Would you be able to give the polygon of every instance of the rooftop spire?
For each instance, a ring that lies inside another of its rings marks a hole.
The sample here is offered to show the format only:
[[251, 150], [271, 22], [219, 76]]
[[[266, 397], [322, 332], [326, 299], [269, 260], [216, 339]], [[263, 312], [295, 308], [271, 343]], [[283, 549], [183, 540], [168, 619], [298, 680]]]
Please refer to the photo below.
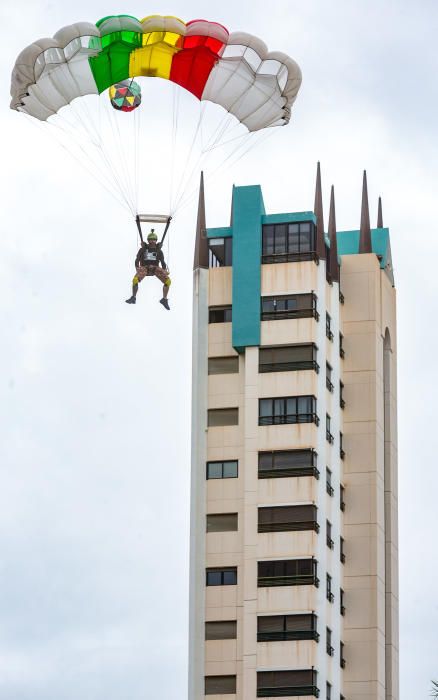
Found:
[[368, 200], [367, 179], [366, 172], [364, 169], [363, 178], [362, 198], [361, 213], [360, 232], [359, 249], [359, 253], [372, 253], [370, 221]]
[[328, 232], [330, 241], [329, 266], [332, 281], [339, 282], [339, 266], [337, 245], [336, 224], [335, 204], [334, 187], [332, 184], [331, 189], [329, 217]]
[[203, 268], [208, 268], [208, 248], [206, 234], [205, 200], [204, 195], [204, 181], [203, 172], [201, 171], [199, 192], [198, 209], [195, 243], [194, 260], [193, 269]]
[[323, 208], [322, 199], [321, 176], [320, 163], [318, 160], [317, 167], [315, 194], [314, 211], [316, 218], [316, 253], [320, 259], [325, 259], [326, 255], [326, 250], [324, 236], [324, 231]]
[[383, 228], [383, 224], [382, 205], [382, 200], [380, 196], [379, 195], [378, 206], [378, 211], [377, 224], [377, 228]]

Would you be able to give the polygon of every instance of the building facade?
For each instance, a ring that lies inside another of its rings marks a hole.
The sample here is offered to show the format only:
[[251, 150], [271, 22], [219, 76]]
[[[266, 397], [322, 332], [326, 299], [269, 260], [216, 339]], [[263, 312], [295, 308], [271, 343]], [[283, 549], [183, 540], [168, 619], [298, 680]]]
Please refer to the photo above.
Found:
[[324, 229], [320, 170], [318, 163], [314, 211], [266, 215], [260, 186], [233, 187], [231, 225], [214, 229], [206, 227], [203, 181], [201, 177], [194, 268], [190, 608], [189, 700], [248, 700], [259, 697], [319, 697], [325, 700], [398, 700], [398, 620], [396, 358], [396, 304], [388, 229], [383, 226], [380, 199], [377, 228], [370, 228], [366, 175], [363, 184], [360, 229], [337, 232], [333, 187], [327, 233]]

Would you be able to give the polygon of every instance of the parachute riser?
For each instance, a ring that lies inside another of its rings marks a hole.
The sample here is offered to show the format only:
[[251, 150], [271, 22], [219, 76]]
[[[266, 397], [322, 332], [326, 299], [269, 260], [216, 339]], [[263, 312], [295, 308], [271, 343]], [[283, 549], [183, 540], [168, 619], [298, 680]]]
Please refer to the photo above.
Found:
[[162, 215], [147, 215], [137, 214], [135, 219], [137, 227], [141, 242], [143, 245], [144, 241], [141, 225], [142, 222], [157, 223], [165, 223], [165, 228], [161, 240], [157, 245], [161, 248], [163, 244], [167, 234], [172, 218], [172, 216]]

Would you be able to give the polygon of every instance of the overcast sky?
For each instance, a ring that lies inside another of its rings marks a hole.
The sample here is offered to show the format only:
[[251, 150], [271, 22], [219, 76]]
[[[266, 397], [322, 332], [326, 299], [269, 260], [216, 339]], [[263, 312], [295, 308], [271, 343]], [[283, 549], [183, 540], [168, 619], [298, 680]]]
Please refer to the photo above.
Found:
[[[316, 161], [321, 159], [326, 210], [330, 184], [335, 184], [338, 229], [359, 228], [361, 171], [368, 170], [371, 216], [375, 225], [378, 195], [383, 197], [384, 224], [390, 227], [398, 300], [400, 527], [400, 592], [401, 700], [428, 698], [431, 677], [438, 678], [437, 511], [438, 476], [436, 415], [438, 315], [437, 144], [438, 5], [435, 0], [359, 0], [181, 1], [151, 7], [134, 0], [113, 5], [96, 0], [69, 3], [17, 0], [1, 4], [1, 193], [0, 307], [1, 311], [0, 482], [0, 699], [14, 700], [144, 700], [155, 697], [179, 700], [186, 694], [187, 653], [192, 251], [196, 211], [194, 202], [176, 220], [170, 245], [173, 284], [170, 315], [157, 303], [160, 287], [153, 281], [143, 282], [137, 307], [126, 307], [136, 245], [135, 229], [129, 215], [54, 142], [47, 140], [20, 115], [8, 109], [10, 72], [19, 51], [38, 37], [51, 36], [58, 28], [78, 20], [94, 21], [108, 14], [126, 12], [141, 17], [149, 13], [175, 14], [186, 20], [203, 17], [261, 36], [272, 49], [282, 50], [298, 60], [304, 75], [291, 124], [207, 185], [207, 224], [228, 225], [231, 184], [262, 184], [267, 212], [311, 210]], [[168, 148], [170, 134], [165, 116], [153, 122], [155, 144], [144, 166], [166, 190], [166, 167], [158, 145]], [[151, 119], [164, 109], [154, 92]]]

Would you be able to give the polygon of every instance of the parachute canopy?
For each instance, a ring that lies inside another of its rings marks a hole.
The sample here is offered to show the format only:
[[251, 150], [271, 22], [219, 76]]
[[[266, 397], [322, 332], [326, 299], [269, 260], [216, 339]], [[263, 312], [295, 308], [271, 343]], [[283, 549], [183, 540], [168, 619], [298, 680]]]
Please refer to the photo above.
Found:
[[180, 85], [199, 99], [217, 103], [243, 123], [250, 132], [273, 126], [285, 125], [290, 121], [291, 109], [301, 83], [301, 71], [295, 60], [280, 52], [269, 52], [263, 40], [242, 32], [230, 33], [220, 24], [203, 20], [195, 20], [185, 23], [176, 17], [155, 15], [139, 20], [129, 15], [107, 16], [96, 23], [80, 22], [60, 29], [53, 37], [39, 40], [24, 49], [18, 57], [12, 73], [11, 94], [11, 108], [26, 113], [44, 122], [78, 97], [101, 93], [117, 83], [140, 76], [159, 77]]

